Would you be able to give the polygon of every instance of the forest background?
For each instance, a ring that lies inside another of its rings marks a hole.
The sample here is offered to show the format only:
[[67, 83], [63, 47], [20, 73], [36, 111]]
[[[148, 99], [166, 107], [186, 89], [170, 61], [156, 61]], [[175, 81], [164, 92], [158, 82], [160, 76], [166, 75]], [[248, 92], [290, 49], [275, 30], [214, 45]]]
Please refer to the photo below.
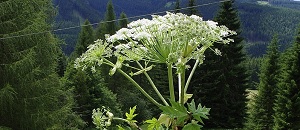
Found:
[[[121, 27], [126, 27], [126, 23], [142, 18], [150, 18], [150, 14], [143, 17], [134, 17], [136, 16], [171, 10], [175, 10], [177, 1], [180, 8], [196, 5], [202, 5], [198, 7], [179, 10], [183, 13], [200, 15], [205, 19], [216, 19], [222, 3], [217, 0], [183, 0], [179, 1], [165, 0], [151, 0], [127, 1], [117, 0], [113, 1], [103, 0], [69, 0], [37, 1], [5, 0], [0, 3], [2, 12], [1, 23], [1, 55], [0, 109], [0, 128], [7, 129], [94, 129], [91, 116], [92, 109], [107, 106], [117, 115], [121, 116], [131, 107], [137, 105], [137, 120], [142, 121], [159, 115], [159, 110], [151, 104], [127, 81], [119, 75], [108, 76], [108, 68], [103, 68], [98, 72], [94, 74], [90, 72], [76, 70], [73, 66], [75, 58], [79, 57], [93, 41], [99, 38], [104, 38], [104, 34], [112, 34]], [[287, 58], [293, 52], [295, 40], [300, 21], [300, 2], [288, 0], [271, 0], [267, 1], [245, 0], [236, 0], [233, 7], [237, 9], [237, 19], [241, 26], [236, 29], [240, 31], [240, 35], [244, 40], [240, 43], [243, 47], [242, 52], [243, 65], [246, 70], [244, 74], [250, 76], [243, 90], [257, 90], [263, 75], [260, 71], [261, 64], [266, 61], [264, 56], [271, 41], [278, 44], [278, 53], [283, 52]], [[257, 109], [254, 104], [247, 110], [251, 112], [246, 115], [246, 100], [241, 99], [240, 101], [227, 101], [236, 104], [242, 103], [243, 109], [242, 114], [222, 115], [227, 110], [215, 111], [210, 120], [206, 121], [206, 128], [250, 128], [262, 122], [252, 121], [260, 115], [253, 115]], [[194, 81], [195, 90], [191, 91], [196, 97], [198, 92], [202, 95], [206, 93], [216, 98], [211, 100], [212, 105], [226, 99], [206, 88], [201, 88], [197, 81], [203, 81], [205, 77]], [[164, 66], [158, 65], [151, 74], [159, 85], [161, 90], [165, 90], [168, 85], [163, 70]], [[136, 76], [135, 80], [147, 87], [144, 77]], [[46, 33], [17, 37], [13, 37], [18, 35], [36, 33], [34, 32], [46, 31]], [[295, 104], [300, 101], [299, 94], [289, 94], [295, 98]], [[299, 90], [299, 79], [295, 79], [296, 90]], [[276, 90], [272, 96], [278, 95], [285, 90]], [[229, 90], [212, 87], [221, 93]], [[206, 96], [199, 96], [198, 102], [203, 102]], [[203, 73], [199, 72], [196, 78], [203, 77]], [[279, 67], [273, 70], [290, 69], [283, 67]], [[253, 91], [255, 96], [259, 97], [259, 92]], [[245, 91], [236, 95], [242, 94], [246, 97]], [[207, 103], [207, 107], [216, 107]], [[272, 122], [266, 122], [273, 125], [276, 119]], [[253, 102], [257, 102], [258, 98], [254, 98]], [[117, 20], [109, 23], [104, 21]], [[46, 30], [56, 30], [50, 33]], [[273, 110], [274, 99], [271, 103]], [[278, 106], [280, 99], [276, 100]], [[296, 104], [294, 108], [300, 108]], [[292, 109], [298, 112], [299, 109]], [[299, 75], [299, 70], [295, 73]], [[278, 112], [283, 110], [278, 108]]]

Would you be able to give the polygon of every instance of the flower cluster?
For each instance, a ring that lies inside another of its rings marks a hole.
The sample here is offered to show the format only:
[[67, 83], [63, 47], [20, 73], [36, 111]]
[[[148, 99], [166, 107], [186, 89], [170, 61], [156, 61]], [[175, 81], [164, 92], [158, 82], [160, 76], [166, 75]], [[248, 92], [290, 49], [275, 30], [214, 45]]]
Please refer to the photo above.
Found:
[[[218, 23], [211, 21], [204, 21], [201, 17], [194, 15], [190, 16], [180, 13], [175, 14], [168, 12], [163, 16], [153, 15], [152, 20], [144, 19], [134, 21], [128, 24], [128, 28], [122, 28], [113, 35], [106, 38], [106, 41], [102, 42], [97, 41], [91, 48], [76, 61], [77, 65], [83, 62], [86, 64], [86, 60], [93, 61], [87, 63], [95, 65], [103, 63], [100, 57], [107, 56], [112, 54], [117, 57], [122, 57], [123, 61], [136, 61], [143, 60], [149, 62], [173, 64], [177, 69], [180, 65], [184, 65], [191, 59], [203, 61], [205, 49], [210, 49], [216, 52], [217, 55], [222, 53], [217, 49], [212, 49], [213, 43], [220, 43], [227, 44], [233, 40], [226, 37], [236, 33], [223, 26], [218, 26]], [[118, 45], [114, 47], [115, 51], [112, 53], [110, 45]]]
[[75, 60], [75, 67], [76, 69], [80, 68], [83, 70], [89, 67], [91, 67], [91, 71], [93, 72], [97, 71], [96, 70], [95, 66], [99, 66], [103, 63], [106, 63], [103, 61], [103, 57], [111, 57], [113, 53], [111, 52], [113, 52], [111, 48], [113, 46], [106, 42], [103, 42], [103, 41], [99, 39], [95, 41], [95, 43], [88, 46], [88, 50], [80, 56], [80, 57]]
[[110, 126], [114, 116], [111, 112], [107, 110], [103, 107], [102, 109], [98, 108], [97, 109], [93, 109], [92, 117], [93, 121], [93, 122], [97, 127], [99, 129], [103, 127], [107, 127]]

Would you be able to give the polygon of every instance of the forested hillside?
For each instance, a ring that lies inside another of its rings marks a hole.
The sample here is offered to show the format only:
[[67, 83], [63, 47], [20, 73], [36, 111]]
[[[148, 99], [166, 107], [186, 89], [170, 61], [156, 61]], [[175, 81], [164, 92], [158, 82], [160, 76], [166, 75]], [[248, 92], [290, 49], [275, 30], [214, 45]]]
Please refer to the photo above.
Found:
[[295, 130], [300, 129], [300, 28], [300, 1], [286, 0], [170, 0], [0, 0], [0, 130], [62, 130], [129, 129], [156, 130], [160, 129], [173, 130], [206, 130], [224, 129], [269, 130]]
[[[279, 43], [282, 49], [286, 48], [292, 41], [298, 24], [300, 21], [300, 11], [298, 7], [300, 2], [274, 1], [266, 5], [254, 0], [236, 0], [236, 7], [238, 8], [242, 26], [242, 35], [246, 40], [249, 53], [255, 56], [260, 56], [265, 52], [266, 44], [270, 41], [273, 34], [278, 33], [279, 35]], [[78, 1], [66, 0], [55, 0], [52, 2], [57, 6], [59, 14], [56, 20], [56, 28], [61, 28], [82, 25], [84, 20], [87, 19], [92, 23], [96, 24], [102, 20], [103, 20], [106, 7], [108, 0], [82, 0]], [[127, 17], [131, 17], [153, 13], [169, 10], [173, 10], [175, 5], [176, 0], [143, 0], [137, 1], [133, 0], [123, 1], [113, 0], [114, 8], [117, 17], [123, 12], [127, 14]], [[198, 0], [195, 5], [203, 5], [197, 8], [201, 16], [205, 19], [213, 19], [214, 16], [219, 7], [219, 3], [215, 3], [221, 0]], [[79, 33], [80, 28], [71, 29], [57, 32], [60, 37], [65, 39], [66, 44], [64, 48], [65, 53], [69, 54], [73, 51], [78, 33]], [[188, 6], [188, 0], [180, 0], [180, 7], [184, 8]], [[131, 21], [138, 18], [130, 19], [128, 20]], [[183, 13], [188, 10], [182, 10]], [[150, 17], [150, 15], [146, 15], [145, 17]], [[213, 2], [214, 4], [208, 4]], [[285, 8], [290, 7], [292, 8]]]

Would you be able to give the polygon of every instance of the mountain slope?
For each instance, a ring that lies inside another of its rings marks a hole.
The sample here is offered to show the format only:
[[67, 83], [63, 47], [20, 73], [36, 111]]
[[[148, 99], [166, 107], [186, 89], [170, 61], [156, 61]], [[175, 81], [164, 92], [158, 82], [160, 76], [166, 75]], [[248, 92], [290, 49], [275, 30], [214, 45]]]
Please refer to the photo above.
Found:
[[[260, 56], [265, 50], [266, 43], [269, 42], [273, 34], [278, 33], [280, 41], [279, 44], [284, 48], [292, 42], [298, 23], [300, 23], [300, 10], [277, 7], [284, 4], [277, 3], [264, 5], [257, 4], [256, 0], [236, 0], [236, 6], [239, 12], [243, 31], [242, 35], [244, 36], [247, 43], [249, 53], [255, 56]], [[58, 8], [59, 14], [56, 20], [57, 24], [57, 28], [60, 28], [80, 25], [84, 19], [89, 19], [91, 23], [98, 23], [104, 16], [108, 0], [54, 0], [53, 2]], [[125, 12], [128, 17], [132, 17], [142, 15], [174, 9], [174, 2], [177, 0], [113, 0], [114, 8], [117, 18], [121, 12]], [[213, 19], [214, 16], [219, 8], [219, 3], [215, 3], [222, 0], [197, 0], [197, 5], [203, 5], [197, 8], [204, 19]], [[67, 44], [64, 51], [68, 54], [71, 53], [75, 44], [80, 28], [67, 30], [58, 32], [57, 33], [60, 37], [65, 39]], [[181, 0], [181, 7], [186, 7], [188, 0]], [[151, 15], [143, 16], [149, 18]], [[181, 12], [185, 12], [188, 10], [184, 10]], [[136, 19], [128, 19], [131, 21]], [[208, 4], [213, 3], [215, 4]]]

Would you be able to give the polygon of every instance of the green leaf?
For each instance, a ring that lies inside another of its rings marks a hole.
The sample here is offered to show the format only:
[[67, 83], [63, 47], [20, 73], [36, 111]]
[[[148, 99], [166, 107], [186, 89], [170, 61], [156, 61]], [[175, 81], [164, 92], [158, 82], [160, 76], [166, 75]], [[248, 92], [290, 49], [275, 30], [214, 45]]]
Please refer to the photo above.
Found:
[[174, 101], [170, 101], [171, 105], [172, 106], [163, 106], [159, 108], [163, 111], [162, 113], [167, 115], [171, 118], [177, 118], [176, 123], [179, 124], [183, 123], [188, 117], [189, 116], [186, 108], [182, 105], [181, 104]]
[[210, 109], [205, 107], [202, 107], [201, 104], [198, 104], [198, 105], [197, 109], [194, 101], [193, 99], [190, 104], [189, 102], [188, 105], [188, 109], [192, 114], [192, 115], [195, 119], [203, 124], [204, 124], [204, 123], [201, 118], [208, 119], [207, 115], [209, 115], [209, 113]]
[[171, 125], [171, 120], [169, 116], [164, 114], [161, 114], [158, 120], [160, 124], [162, 124], [168, 127]]
[[126, 118], [130, 123], [134, 123], [138, 121], [132, 119], [136, 116], [138, 115], [133, 113], [135, 112], [136, 109], [136, 106], [132, 107], [134, 108], [130, 108], [130, 112], [128, 113], [126, 112], [125, 114], [127, 118]]
[[204, 126], [200, 125], [199, 125], [195, 123], [190, 123], [186, 125], [185, 125], [182, 130], [199, 130]]
[[158, 130], [161, 126], [160, 122], [155, 118], [150, 119], [152, 120], [146, 120], [145, 122], [149, 124], [147, 128], [149, 129], [147, 130]]
[[194, 95], [192, 94], [186, 94], [185, 92], [184, 97], [184, 102], [185, 104], [188, 100], [189, 99]]
[[190, 112], [194, 112], [197, 111], [195, 104], [194, 99], [190, 102], [192, 103], [188, 103], [188, 108]]
[[175, 109], [183, 113], [187, 113], [187, 109], [181, 104], [177, 102], [173, 101], [170, 100], [171, 106]]
[[117, 124], [118, 130], [125, 130], [122, 126], [118, 125]]

